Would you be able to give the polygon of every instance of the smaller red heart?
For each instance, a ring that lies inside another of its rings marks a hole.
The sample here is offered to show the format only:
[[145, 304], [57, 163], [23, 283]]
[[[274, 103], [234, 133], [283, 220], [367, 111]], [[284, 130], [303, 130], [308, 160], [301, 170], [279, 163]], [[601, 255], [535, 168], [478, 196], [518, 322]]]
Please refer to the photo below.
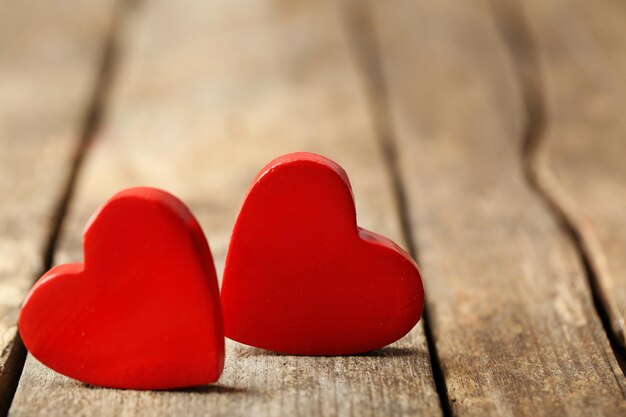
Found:
[[358, 227], [352, 192], [347, 175], [341, 167], [329, 159], [311, 153], [296, 153], [282, 156], [269, 163], [257, 176], [250, 187], [236, 222], [227, 255], [221, 294], [226, 336], [241, 343], [289, 354], [324, 355], [354, 354], [380, 348], [401, 338], [419, 321], [423, 306], [423, 288], [417, 266], [410, 256], [389, 239]]
[[220, 377], [224, 361], [224, 338], [218, 286], [210, 249], [199, 225], [185, 205], [171, 194], [153, 188], [132, 188], [119, 193], [109, 200], [89, 221], [84, 234], [84, 264], [75, 263], [58, 266], [47, 272], [30, 291], [23, 305], [19, 319], [20, 334], [29, 352], [45, 365], [65, 375], [90, 384], [118, 388], [141, 389], [166, 389], [200, 385], [214, 382]]

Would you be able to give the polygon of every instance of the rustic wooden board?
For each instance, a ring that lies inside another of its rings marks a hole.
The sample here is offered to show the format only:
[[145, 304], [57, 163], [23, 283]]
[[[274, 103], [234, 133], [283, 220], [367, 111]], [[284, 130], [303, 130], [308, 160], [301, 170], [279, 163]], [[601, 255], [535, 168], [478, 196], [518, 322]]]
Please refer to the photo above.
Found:
[[427, 2], [402, 1], [372, 2], [375, 27], [391, 116], [391, 126], [400, 150], [398, 163], [407, 192], [408, 209], [425, 279], [430, 321], [454, 416], [515, 415], [552, 416], [624, 415], [626, 411], [624, 376], [617, 364], [593, 304], [584, 269], [573, 244], [539, 194], [534, 192], [524, 173], [522, 149], [527, 126], [520, 82], [490, 7], [481, 2], [454, 0]]
[[55, 229], [57, 210], [63, 198], [75, 155], [85, 128], [85, 114], [92, 98], [102, 54], [112, 15], [112, 1], [55, 2], [54, 7], [41, 0], [0, 1], [0, 194], [2, 198], [0, 202], [0, 415], [5, 413], [24, 359], [24, 352], [20, 342], [16, 340], [17, 329], [16, 322], [19, 306], [29, 287], [44, 267], [46, 251]]
[[534, 17], [530, 22], [537, 38], [537, 50], [542, 70], [543, 97], [546, 116], [546, 132], [538, 150], [535, 167], [539, 181], [577, 233], [592, 270], [599, 295], [605, 307], [615, 339], [626, 350], [626, 120], [623, 116], [626, 105], [626, 87], [624, 75], [626, 68], [626, 33], [623, 28], [626, 17], [626, 4], [614, 1], [600, 1], [589, 4], [581, 2], [560, 2], [538, 3], [526, 12]]
[[[352, 178], [360, 224], [403, 242], [390, 181], [370, 118], [369, 107], [343, 30], [340, 11], [327, 1], [299, 3], [254, 1], [216, 2], [188, 1], [147, 1], [133, 11], [120, 38], [124, 46], [108, 119], [86, 160], [55, 261], [81, 260], [81, 230], [91, 212], [120, 188], [142, 184], [166, 188], [187, 202], [203, 226], [221, 272], [228, 239], [241, 200], [254, 174], [274, 156], [299, 149], [322, 153], [342, 163]], [[422, 326], [418, 325], [407, 337], [391, 347], [365, 355], [345, 357], [295, 357], [276, 354], [228, 342], [225, 372], [216, 386], [166, 392], [122, 391], [89, 387], [56, 374], [29, 357], [11, 411], [12, 416], [63, 416], [76, 414], [93, 416], [156, 415], [359, 415], [441, 415]]]

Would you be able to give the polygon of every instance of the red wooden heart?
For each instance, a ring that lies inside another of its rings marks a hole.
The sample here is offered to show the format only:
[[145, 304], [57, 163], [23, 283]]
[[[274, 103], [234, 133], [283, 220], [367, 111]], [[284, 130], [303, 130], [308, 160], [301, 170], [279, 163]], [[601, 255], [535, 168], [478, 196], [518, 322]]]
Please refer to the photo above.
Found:
[[227, 255], [221, 296], [226, 336], [242, 343], [288, 354], [325, 355], [353, 354], [380, 348], [404, 336], [419, 320], [423, 306], [423, 289], [418, 269], [411, 257], [390, 240], [358, 227], [351, 188], [346, 173], [336, 163], [318, 155], [307, 153], [295, 153], [276, 158], [261, 171], [251, 185], [236, 222]]
[[200, 385], [216, 381], [222, 372], [224, 359], [224, 339], [217, 280], [209, 247], [199, 225], [191, 213], [179, 199], [163, 191], [150, 188], [134, 188], [120, 192], [107, 202], [90, 220], [84, 234], [84, 264], [66, 264], [51, 269], [35, 285], [26, 298], [19, 317], [19, 331], [29, 352], [46, 365], [63, 374], [91, 384], [120, 388], [145, 389], [163, 389]]

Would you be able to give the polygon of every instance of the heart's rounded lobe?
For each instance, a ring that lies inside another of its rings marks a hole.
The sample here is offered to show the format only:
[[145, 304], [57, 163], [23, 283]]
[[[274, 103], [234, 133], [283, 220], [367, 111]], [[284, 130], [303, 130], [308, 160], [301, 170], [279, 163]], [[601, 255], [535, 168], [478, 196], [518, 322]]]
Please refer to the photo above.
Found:
[[221, 295], [226, 336], [241, 343], [284, 353], [310, 355], [337, 355], [358, 353], [380, 348], [401, 338], [419, 321], [423, 306], [423, 288], [417, 266], [410, 256], [390, 240], [358, 227], [351, 188], [344, 170], [328, 158], [308, 153], [294, 153], [277, 158], [261, 171], [250, 187], [236, 222], [227, 255]]
[[19, 319], [19, 330], [26, 347], [39, 361], [58, 372], [87, 383], [110, 387], [140, 389], [164, 389], [200, 385], [216, 381], [223, 370], [224, 354], [223, 326], [216, 275], [209, 247], [197, 221], [181, 201], [164, 191], [144, 187], [125, 190], [112, 198], [91, 218], [84, 234], [84, 264], [66, 264], [51, 269], [34, 286], [24, 302]]

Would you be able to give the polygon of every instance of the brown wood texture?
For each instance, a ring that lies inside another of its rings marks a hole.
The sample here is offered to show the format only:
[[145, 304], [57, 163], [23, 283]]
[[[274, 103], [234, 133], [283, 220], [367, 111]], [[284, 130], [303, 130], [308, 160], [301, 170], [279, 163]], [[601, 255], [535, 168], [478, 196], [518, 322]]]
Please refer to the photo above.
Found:
[[45, 266], [45, 253], [55, 226], [57, 208], [62, 200], [84, 129], [86, 110], [89, 106], [98, 73], [98, 68], [108, 32], [113, 10], [111, 1], [55, 2], [54, 7], [44, 0], [0, 1], [0, 197], [0, 315], [0, 414], [5, 412], [23, 361], [23, 351], [19, 342], [15, 343], [17, 331], [16, 321], [19, 307], [29, 287]]
[[541, 68], [537, 83], [542, 85], [546, 124], [544, 134], [539, 143], [535, 166], [539, 182], [567, 219], [577, 235], [591, 267], [600, 299], [604, 305], [616, 340], [622, 349], [626, 349], [626, 151], [626, 120], [623, 115], [626, 108], [626, 32], [624, 28], [626, 5], [622, 2], [605, 0], [591, 3], [582, 1], [568, 2], [531, 3], [525, 9], [531, 29], [536, 39], [538, 60]]
[[[404, 245], [390, 178], [372, 123], [367, 97], [350, 51], [339, 8], [331, 2], [273, 2], [257, 1], [207, 2], [203, 0], [172, 1], [144, 1], [129, 14], [120, 37], [121, 53], [108, 116], [84, 163], [55, 262], [60, 263], [82, 259], [81, 231], [89, 215], [113, 193], [128, 186], [149, 185], [173, 191], [188, 204], [205, 230], [220, 272], [236, 213], [249, 183], [261, 166], [279, 154], [303, 149], [324, 154], [343, 165], [352, 179], [360, 225], [385, 234]], [[315, 415], [387, 415], [436, 416], [442, 414], [431, 371], [426, 342], [421, 323], [396, 345], [369, 354], [343, 357], [297, 357], [280, 355], [228, 342], [225, 372], [217, 385], [185, 390], [154, 392], [124, 391], [91, 387], [56, 374], [29, 356], [9, 415], [18, 416], [222, 415], [226, 416]]]
[[[407, 208], [425, 280], [431, 327], [454, 416], [506, 415], [554, 416], [623, 415], [626, 411], [624, 374], [620, 371], [593, 303], [585, 271], [570, 237], [526, 177], [523, 158], [528, 119], [516, 66], [499, 27], [515, 22], [497, 22], [492, 3], [456, 1], [420, 2], [400, 0], [372, 3], [377, 48], [370, 48], [381, 57], [385, 90], [375, 93], [388, 102], [390, 134], [397, 139], [399, 171], [407, 193]], [[556, 30], [554, 21], [545, 30]]]

